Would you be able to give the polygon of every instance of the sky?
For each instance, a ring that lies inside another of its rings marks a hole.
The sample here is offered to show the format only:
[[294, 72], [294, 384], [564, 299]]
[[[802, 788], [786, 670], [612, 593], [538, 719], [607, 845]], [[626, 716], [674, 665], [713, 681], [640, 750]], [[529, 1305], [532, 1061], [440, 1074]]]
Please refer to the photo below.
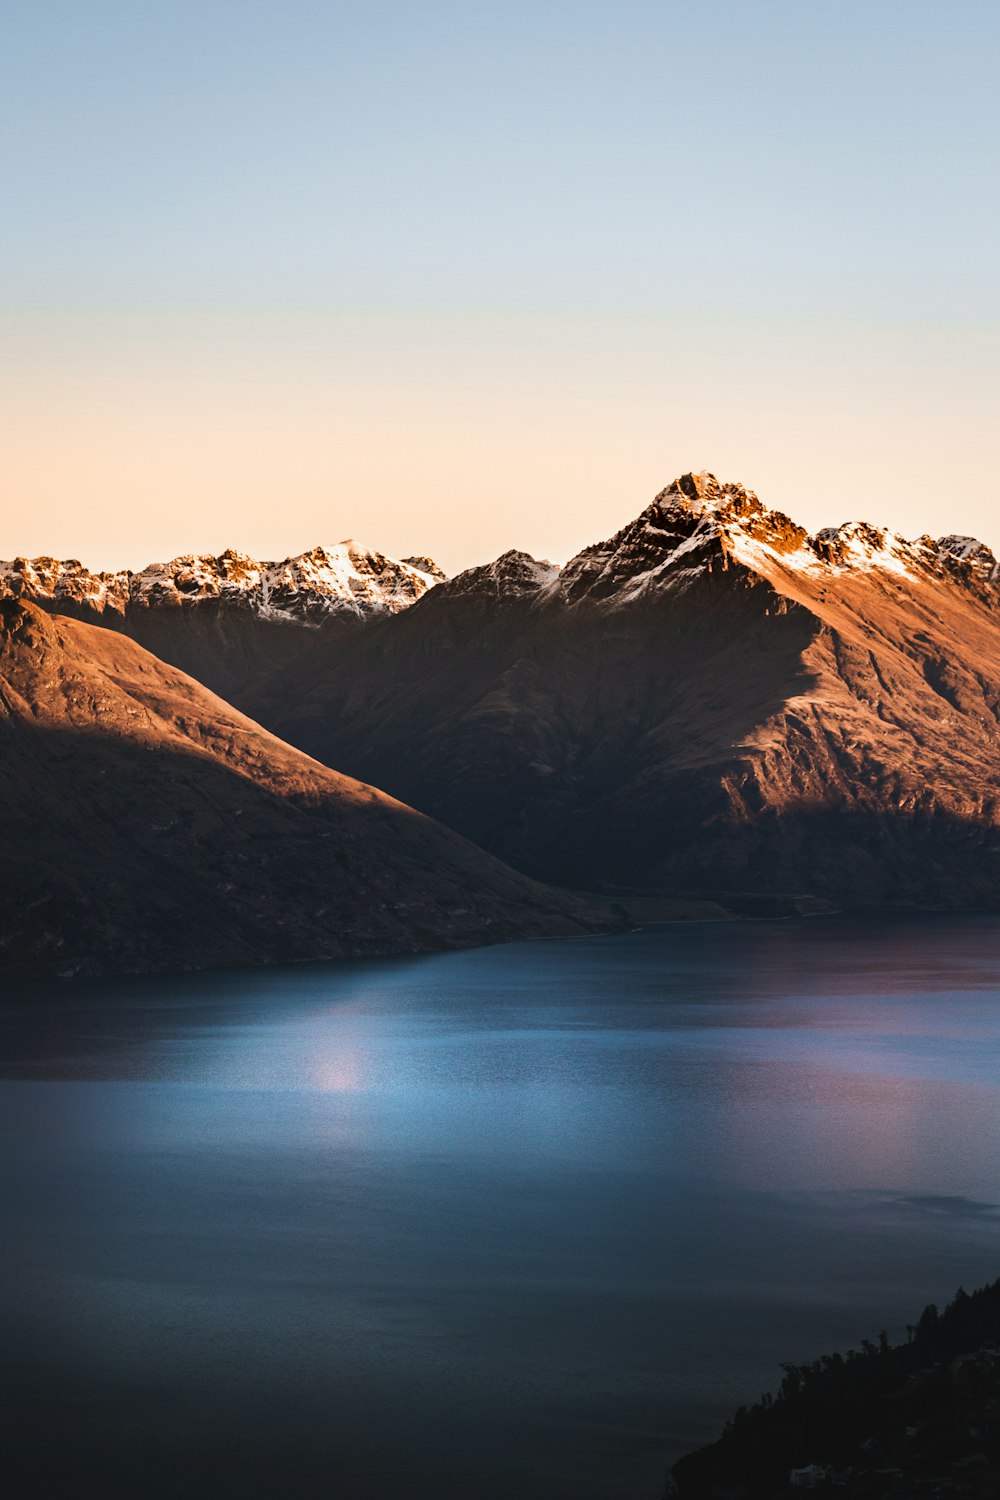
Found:
[[559, 561], [620, 527], [679, 472], [704, 468], [742, 482], [810, 528], [865, 518], [910, 534], [967, 531], [999, 549], [1000, 141], [997, 88], [1000, 11], [994, 0], [526, 0], [0, 0], [0, 556], [46, 553], [113, 568], [231, 546], [271, 559], [351, 536], [396, 556], [429, 553], [451, 572], [516, 546]]

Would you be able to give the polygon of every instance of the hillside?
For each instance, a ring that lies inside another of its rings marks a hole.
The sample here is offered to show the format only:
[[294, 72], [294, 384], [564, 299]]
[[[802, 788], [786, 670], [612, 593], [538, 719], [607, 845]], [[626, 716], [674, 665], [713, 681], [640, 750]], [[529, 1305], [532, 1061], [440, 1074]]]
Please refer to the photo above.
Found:
[[1000, 1488], [1000, 1281], [968, 1294], [961, 1289], [943, 1311], [928, 1304], [903, 1343], [892, 1346], [885, 1331], [858, 1350], [823, 1356], [802, 1366], [786, 1365], [779, 1392], [738, 1411], [717, 1442], [685, 1456], [674, 1468], [671, 1492], [685, 1500], [783, 1500], [805, 1489], [850, 1500], [878, 1500], [915, 1495], [964, 1495], [973, 1500], [992, 1500]]
[[585, 907], [541, 888], [399, 802], [311, 760], [118, 633], [45, 612], [21, 599], [0, 599], [0, 788], [6, 813], [0, 861], [0, 967], [8, 972], [84, 973], [168, 969], [419, 950], [585, 930], [595, 920]]

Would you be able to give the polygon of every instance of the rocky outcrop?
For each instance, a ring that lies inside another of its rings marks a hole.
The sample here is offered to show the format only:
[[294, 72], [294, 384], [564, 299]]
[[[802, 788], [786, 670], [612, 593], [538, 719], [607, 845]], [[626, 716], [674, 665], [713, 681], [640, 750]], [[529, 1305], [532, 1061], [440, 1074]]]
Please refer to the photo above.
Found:
[[467, 570], [454, 578], [449, 587], [449, 594], [452, 599], [462, 596], [479, 596], [497, 599], [518, 598], [534, 594], [559, 577], [559, 567], [547, 561], [534, 559], [530, 554], [516, 550], [510, 550], [491, 563]]
[[218, 556], [186, 554], [165, 563], [151, 563], [138, 572], [92, 573], [76, 560], [61, 561], [45, 557], [0, 563], [0, 573], [9, 591], [36, 603], [100, 623], [126, 621], [138, 611], [197, 606], [220, 601], [266, 618], [281, 617], [291, 623], [316, 624], [330, 616], [393, 613], [407, 607], [446, 575], [427, 557], [398, 561], [348, 540], [328, 549], [320, 546], [280, 562], [261, 562], [229, 548]]

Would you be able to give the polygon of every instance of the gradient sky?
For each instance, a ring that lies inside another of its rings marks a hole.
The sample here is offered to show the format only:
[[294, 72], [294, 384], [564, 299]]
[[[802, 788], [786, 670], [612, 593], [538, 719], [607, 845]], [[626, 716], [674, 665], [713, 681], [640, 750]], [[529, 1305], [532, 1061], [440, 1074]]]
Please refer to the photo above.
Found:
[[108, 567], [232, 545], [272, 558], [351, 535], [396, 554], [431, 552], [451, 571], [516, 546], [560, 559], [617, 528], [678, 472], [698, 467], [741, 480], [810, 527], [863, 517], [915, 533], [974, 532], [999, 549], [1000, 156], [997, 111], [1000, 9], [994, 0], [506, 0], [501, 6], [473, 0], [0, 0], [0, 556], [49, 552]]

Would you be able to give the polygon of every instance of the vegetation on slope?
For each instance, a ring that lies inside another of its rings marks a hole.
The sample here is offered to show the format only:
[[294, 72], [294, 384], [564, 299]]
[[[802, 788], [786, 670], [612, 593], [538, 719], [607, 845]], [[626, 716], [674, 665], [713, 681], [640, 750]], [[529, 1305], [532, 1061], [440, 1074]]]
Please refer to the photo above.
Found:
[[718, 1441], [683, 1458], [674, 1468], [671, 1492], [689, 1500], [770, 1500], [808, 1487], [857, 1500], [920, 1494], [985, 1497], [1000, 1494], [1000, 1284], [1000, 1279], [968, 1295], [962, 1288], [942, 1311], [928, 1304], [901, 1344], [891, 1345], [885, 1330], [856, 1350], [821, 1357], [804, 1365], [785, 1364], [780, 1389], [749, 1408], [740, 1408]]

